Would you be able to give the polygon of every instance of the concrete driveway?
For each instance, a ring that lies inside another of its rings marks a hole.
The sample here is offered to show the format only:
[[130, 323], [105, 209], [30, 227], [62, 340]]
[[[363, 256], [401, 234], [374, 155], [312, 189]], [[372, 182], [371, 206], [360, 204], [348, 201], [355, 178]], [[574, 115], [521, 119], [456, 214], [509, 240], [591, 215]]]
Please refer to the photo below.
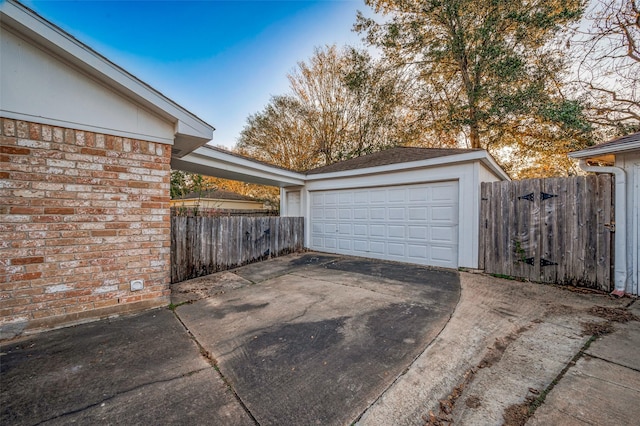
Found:
[[202, 296], [201, 289], [207, 288], [209, 297], [176, 308], [177, 315], [212, 359], [258, 424], [349, 424], [370, 406], [413, 361], [445, 326], [460, 296], [458, 272], [367, 260], [316, 254], [312, 253], [285, 257], [244, 267], [234, 271], [233, 289], [228, 290], [230, 280], [220, 276], [194, 280], [174, 288], [175, 301]]
[[287, 256], [173, 285], [173, 309], [162, 309], [65, 328], [0, 343], [0, 424], [100, 424], [289, 425], [310, 424], [343, 425], [410, 425], [635, 424], [640, 416], [640, 365], [637, 350], [640, 344], [640, 302], [565, 288], [499, 279], [492, 276], [309, 253]]

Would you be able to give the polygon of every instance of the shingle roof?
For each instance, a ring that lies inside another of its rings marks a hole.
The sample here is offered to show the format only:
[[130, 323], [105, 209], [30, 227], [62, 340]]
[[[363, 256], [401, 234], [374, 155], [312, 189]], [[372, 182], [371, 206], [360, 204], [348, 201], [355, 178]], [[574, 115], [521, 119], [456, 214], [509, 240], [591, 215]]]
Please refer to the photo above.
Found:
[[192, 192], [184, 195], [175, 199], [185, 199], [202, 198], [215, 199], [230, 200], [253, 201], [260, 201], [253, 198], [239, 194], [234, 192], [222, 190], [213, 189], [211, 190], [205, 190], [200, 193], [196, 192]]
[[305, 174], [313, 174], [337, 172], [379, 166], [430, 159], [466, 153], [468, 152], [481, 151], [478, 149], [456, 149], [405, 147], [396, 147], [389, 149], [358, 157], [321, 167], [310, 170]]
[[595, 145], [585, 149], [573, 152], [569, 154], [570, 157], [579, 158], [589, 157], [591, 155], [600, 155], [609, 153], [613, 153], [631, 150], [635, 150], [640, 149], [640, 131], [632, 134], [625, 136], [603, 143]]

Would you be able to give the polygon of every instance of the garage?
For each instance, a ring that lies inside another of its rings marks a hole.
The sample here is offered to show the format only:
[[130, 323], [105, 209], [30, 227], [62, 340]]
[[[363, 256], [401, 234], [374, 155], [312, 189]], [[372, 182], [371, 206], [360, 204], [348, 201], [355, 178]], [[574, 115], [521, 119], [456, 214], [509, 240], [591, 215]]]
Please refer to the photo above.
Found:
[[480, 216], [480, 183], [509, 180], [508, 176], [485, 150], [476, 149], [396, 147], [310, 170], [304, 174], [304, 185], [282, 187], [281, 192], [281, 216], [303, 216], [305, 220], [305, 247], [315, 251], [447, 268], [478, 268]]
[[453, 180], [443, 182], [383, 187], [320, 191], [311, 192], [311, 215], [310, 219], [311, 235], [311, 249], [326, 252], [406, 262], [416, 264], [456, 268], [458, 264], [458, 182]]

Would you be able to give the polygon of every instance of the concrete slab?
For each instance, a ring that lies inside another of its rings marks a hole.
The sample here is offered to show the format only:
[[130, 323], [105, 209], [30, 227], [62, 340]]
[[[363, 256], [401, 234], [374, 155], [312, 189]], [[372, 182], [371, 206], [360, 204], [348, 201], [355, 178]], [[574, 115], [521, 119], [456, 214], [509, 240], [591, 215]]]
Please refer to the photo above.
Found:
[[630, 322], [625, 324], [614, 324], [615, 332], [611, 334], [603, 336], [592, 344], [586, 352], [589, 355], [606, 360], [640, 372], [640, 327], [637, 322]]
[[[162, 309], [137, 315], [96, 322], [44, 333], [16, 341], [3, 343], [0, 347], [0, 423], [17, 425], [47, 422], [59, 424], [77, 421], [84, 423], [102, 422], [114, 424], [152, 423], [175, 424], [194, 423], [254, 424], [206, 359], [200, 355], [198, 348], [171, 311]], [[194, 400], [195, 393], [201, 393], [200, 398]]]
[[[459, 399], [454, 402], [454, 413], [444, 413], [447, 418], [466, 419], [454, 424], [503, 424], [500, 410], [509, 404], [523, 401], [530, 387], [540, 388], [558, 375], [564, 366], [561, 361], [568, 358], [570, 350], [581, 344], [582, 322], [600, 320], [589, 314], [589, 309], [596, 305], [620, 307], [626, 302], [599, 295], [574, 293], [558, 287], [500, 279], [485, 275], [461, 273], [462, 294], [453, 316], [445, 328], [408, 369], [362, 416], [358, 424], [381, 426], [390, 424], [409, 425], [423, 425], [431, 412], [440, 415], [440, 400], [451, 401], [448, 397], [455, 393]], [[478, 372], [469, 385], [463, 385], [470, 372]], [[550, 345], [544, 341], [552, 337]]]
[[[176, 312], [196, 338], [217, 361], [221, 372], [229, 381], [259, 424], [351, 424], [404, 371], [444, 327], [455, 307], [459, 296], [458, 274], [454, 271], [430, 271], [426, 268], [374, 262], [382, 267], [371, 268], [372, 262], [363, 260], [333, 260], [328, 263], [311, 264], [257, 284], [179, 307]], [[371, 284], [373, 270], [393, 271], [409, 282], [392, 280], [393, 272], [377, 277], [385, 282], [380, 286]], [[240, 270], [237, 275], [249, 276]]]
[[[523, 402], [527, 397], [536, 395], [546, 389], [588, 340], [580, 331], [549, 323], [533, 323], [518, 330], [498, 344], [493, 357], [485, 357], [491, 365], [478, 369], [473, 381], [464, 389], [464, 402], [473, 397], [474, 404], [461, 403], [456, 404], [451, 416], [455, 424], [469, 425], [478, 424], [492, 424], [499, 425], [504, 422], [503, 414], [508, 407]], [[532, 388], [537, 394], [531, 393]]]
[[311, 253], [297, 253], [281, 257], [270, 259], [265, 261], [247, 265], [236, 269], [233, 272], [239, 276], [244, 278], [253, 283], [258, 283], [309, 267], [322, 265], [340, 258], [340, 256], [321, 253], [309, 252]]
[[231, 290], [247, 286], [253, 283], [229, 271], [224, 271], [217, 273], [177, 283], [171, 285], [171, 303], [177, 305], [186, 302], [191, 302]]
[[574, 367], [569, 370], [559, 383], [549, 394], [543, 406], [538, 409], [527, 424], [533, 426], [559, 424], [592, 425], [628, 425], [637, 424], [640, 416], [640, 371], [634, 370], [602, 360], [586, 356], [579, 360]]

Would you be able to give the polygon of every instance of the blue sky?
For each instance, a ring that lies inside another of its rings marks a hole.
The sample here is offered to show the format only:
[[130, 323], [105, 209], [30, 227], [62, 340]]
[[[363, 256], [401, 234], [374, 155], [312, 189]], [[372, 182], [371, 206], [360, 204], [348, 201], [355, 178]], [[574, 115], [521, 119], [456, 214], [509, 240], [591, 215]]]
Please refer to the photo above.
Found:
[[298, 61], [309, 59], [314, 47], [328, 44], [364, 46], [359, 36], [351, 31], [357, 10], [371, 12], [362, 0], [288, 1], [161, 1], [149, 0], [127, 1], [96, 1], [22, 0], [26, 5], [215, 127], [213, 144], [233, 147], [248, 116], [263, 109], [272, 95], [282, 94], [288, 91], [287, 73], [294, 69]]

